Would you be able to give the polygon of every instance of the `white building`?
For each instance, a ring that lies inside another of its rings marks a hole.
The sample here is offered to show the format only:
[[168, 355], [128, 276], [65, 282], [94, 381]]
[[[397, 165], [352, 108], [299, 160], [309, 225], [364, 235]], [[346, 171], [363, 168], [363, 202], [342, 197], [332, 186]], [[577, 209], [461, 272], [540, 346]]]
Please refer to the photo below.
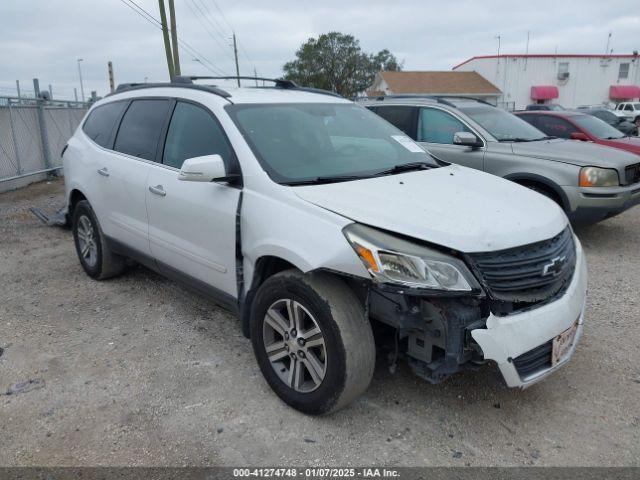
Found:
[[474, 71], [480, 74], [501, 90], [503, 95], [498, 99], [499, 104], [510, 109], [522, 109], [527, 105], [533, 103], [557, 103], [566, 107], [573, 108], [583, 105], [594, 105], [640, 98], [640, 56], [635, 52], [629, 55], [572, 55], [560, 54], [498, 55], [473, 57], [453, 67], [453, 71]]

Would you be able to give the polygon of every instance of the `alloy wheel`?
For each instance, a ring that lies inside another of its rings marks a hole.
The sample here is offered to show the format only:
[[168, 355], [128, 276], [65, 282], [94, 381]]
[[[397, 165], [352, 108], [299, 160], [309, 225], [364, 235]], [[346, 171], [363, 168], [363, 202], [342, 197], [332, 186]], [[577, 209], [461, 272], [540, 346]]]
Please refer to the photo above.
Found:
[[280, 299], [273, 303], [266, 312], [263, 324], [263, 340], [268, 359], [272, 367], [278, 376], [284, 383], [297, 392], [306, 393], [313, 391], [319, 387], [325, 376], [327, 365], [327, 357], [324, 337], [318, 323], [311, 313], [301, 304], [291, 299]]

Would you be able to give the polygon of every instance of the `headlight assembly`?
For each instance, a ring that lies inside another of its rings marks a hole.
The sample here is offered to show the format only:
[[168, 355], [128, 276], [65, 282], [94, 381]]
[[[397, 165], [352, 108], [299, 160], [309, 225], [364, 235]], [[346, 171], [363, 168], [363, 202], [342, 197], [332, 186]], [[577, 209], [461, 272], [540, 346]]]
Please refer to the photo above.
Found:
[[432, 249], [372, 228], [358, 224], [349, 224], [343, 231], [346, 237], [375, 281], [382, 283], [388, 283], [410, 287], [459, 292], [469, 292], [480, 287], [463, 262], [456, 258]]
[[603, 187], [620, 186], [619, 179], [617, 170], [589, 166], [581, 168], [579, 178], [579, 185], [582, 187]]

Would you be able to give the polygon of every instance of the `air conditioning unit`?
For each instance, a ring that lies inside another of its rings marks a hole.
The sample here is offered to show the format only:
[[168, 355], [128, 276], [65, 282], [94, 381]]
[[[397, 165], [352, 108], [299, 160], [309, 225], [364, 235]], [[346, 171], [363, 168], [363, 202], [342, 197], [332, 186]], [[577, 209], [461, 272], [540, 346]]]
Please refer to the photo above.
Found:
[[566, 80], [568, 79], [570, 75], [569, 72], [561, 72], [563, 73], [558, 73], [558, 74], [557, 78], [560, 80]]

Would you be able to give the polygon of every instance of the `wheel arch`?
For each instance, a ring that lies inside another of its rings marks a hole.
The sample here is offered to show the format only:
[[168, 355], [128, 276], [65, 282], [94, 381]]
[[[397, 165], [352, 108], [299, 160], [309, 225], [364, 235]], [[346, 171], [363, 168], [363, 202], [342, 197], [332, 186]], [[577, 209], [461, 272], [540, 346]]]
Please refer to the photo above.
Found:
[[548, 178], [541, 175], [530, 173], [516, 173], [505, 176], [504, 178], [524, 186], [537, 186], [548, 191], [556, 197], [564, 211], [568, 211], [570, 207], [569, 201], [565, 193], [561, 187], [553, 181]]

